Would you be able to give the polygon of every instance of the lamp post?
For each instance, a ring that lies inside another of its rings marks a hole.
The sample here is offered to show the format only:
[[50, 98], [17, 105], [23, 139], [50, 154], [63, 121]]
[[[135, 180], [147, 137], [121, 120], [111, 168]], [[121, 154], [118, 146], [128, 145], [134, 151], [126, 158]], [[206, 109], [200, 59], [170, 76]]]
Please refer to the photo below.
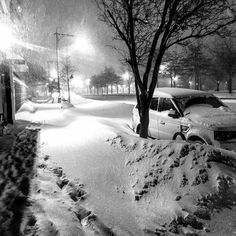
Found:
[[56, 32], [54, 34], [56, 37], [56, 50], [57, 66], [57, 71], [58, 87], [58, 92], [59, 94], [58, 99], [58, 103], [62, 102], [61, 101], [61, 95], [60, 82], [59, 67], [59, 41], [64, 37], [75, 37], [75, 35], [69, 34], [60, 33], [58, 32], [58, 28], [56, 28]]
[[173, 79], [174, 86], [175, 88], [178, 81], [178, 76], [176, 75]]
[[70, 80], [73, 79], [73, 73], [69, 78], [69, 75], [67, 75], [67, 79], [68, 93], [68, 101], [70, 104], [71, 100], [70, 89]]
[[89, 91], [90, 84], [91, 80], [90, 79], [86, 79], [86, 84], [87, 90], [87, 94], [88, 96], [90, 92]]
[[128, 88], [128, 94], [130, 94], [130, 75], [129, 71], [126, 71], [122, 76], [123, 79], [126, 84], [127, 82]]

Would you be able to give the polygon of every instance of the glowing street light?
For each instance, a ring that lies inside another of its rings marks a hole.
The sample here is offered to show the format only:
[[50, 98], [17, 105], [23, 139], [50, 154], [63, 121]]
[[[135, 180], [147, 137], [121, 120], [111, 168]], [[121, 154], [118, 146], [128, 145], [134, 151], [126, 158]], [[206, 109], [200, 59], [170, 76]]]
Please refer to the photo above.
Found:
[[193, 82], [191, 81], [189, 81], [189, 87], [192, 88]]
[[160, 67], [160, 73], [164, 73], [167, 67], [167, 65], [165, 64], [161, 64]]
[[50, 73], [50, 77], [54, 79], [57, 78], [57, 71], [54, 67], [53, 69], [51, 69]]
[[60, 102], [60, 93], [61, 93], [60, 88], [60, 84], [59, 65], [59, 41], [64, 37], [75, 37], [75, 41], [71, 48], [71, 49], [79, 51], [80, 53], [88, 56], [92, 56], [95, 54], [95, 50], [91, 43], [89, 38], [84, 34], [78, 36], [71, 34], [69, 34], [59, 33], [57, 28], [55, 33], [54, 33], [56, 37], [56, 49], [57, 65], [57, 69], [58, 87], [59, 97], [58, 102]]
[[86, 83], [87, 91], [87, 96], [89, 94], [89, 90], [91, 79], [86, 79]]
[[128, 71], [126, 71], [123, 75], [122, 73], [122, 77], [124, 81], [128, 81], [130, 77], [130, 75]]
[[175, 88], [176, 86], [177, 81], [178, 83], [178, 76], [177, 75], [173, 78], [174, 86]]
[[80, 35], [76, 37], [75, 42], [73, 46], [73, 49], [76, 50], [82, 54], [89, 56], [93, 56], [95, 54], [95, 50], [91, 42], [91, 41], [87, 35], [83, 34], [84, 35]]
[[128, 94], [130, 94], [131, 81], [130, 78], [131, 80], [131, 75], [129, 71], [126, 71], [121, 77], [123, 78], [124, 82], [127, 82], [128, 86]]

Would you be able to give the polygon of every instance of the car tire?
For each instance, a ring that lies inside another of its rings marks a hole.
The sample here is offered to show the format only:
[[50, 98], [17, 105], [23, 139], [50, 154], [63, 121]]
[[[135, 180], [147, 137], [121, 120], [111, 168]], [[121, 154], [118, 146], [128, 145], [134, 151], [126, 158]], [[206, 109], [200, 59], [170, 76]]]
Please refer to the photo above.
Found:
[[178, 132], [176, 133], [175, 134], [173, 137], [173, 140], [186, 140], [185, 136], [180, 132]]
[[206, 144], [206, 142], [200, 138], [199, 137], [195, 137], [188, 140], [190, 143], [198, 144], [202, 144], [200, 145]]
[[201, 144], [201, 145], [206, 144], [203, 140], [199, 139], [197, 140], [195, 140], [194, 143]]

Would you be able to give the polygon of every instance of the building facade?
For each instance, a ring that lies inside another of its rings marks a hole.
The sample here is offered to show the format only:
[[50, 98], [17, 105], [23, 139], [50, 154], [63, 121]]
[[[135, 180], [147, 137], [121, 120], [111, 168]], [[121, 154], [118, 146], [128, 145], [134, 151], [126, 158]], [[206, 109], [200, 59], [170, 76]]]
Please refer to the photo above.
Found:
[[[11, 52], [2, 50], [0, 53], [0, 120], [1, 124], [4, 123], [13, 123], [14, 121], [15, 113], [22, 103], [27, 96], [27, 87], [24, 82], [22, 78], [17, 74], [22, 68], [22, 61], [25, 63], [23, 59], [16, 55], [12, 56]], [[10, 27], [18, 21], [20, 21], [21, 15], [22, 14], [21, 7], [21, 0], [0, 0], [0, 23]], [[26, 67], [23, 69], [26, 70]], [[4, 37], [4, 35], [1, 36]]]

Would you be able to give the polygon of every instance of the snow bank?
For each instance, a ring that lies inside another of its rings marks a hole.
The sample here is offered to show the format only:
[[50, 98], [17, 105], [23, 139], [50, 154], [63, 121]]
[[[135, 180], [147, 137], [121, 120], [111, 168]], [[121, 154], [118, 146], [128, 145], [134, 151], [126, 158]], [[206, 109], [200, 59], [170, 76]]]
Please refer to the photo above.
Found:
[[33, 168], [36, 154], [37, 142], [37, 129], [28, 128], [19, 133], [14, 144], [10, 153], [6, 155], [0, 156], [0, 224], [0, 235], [19, 235], [20, 228], [20, 224], [29, 191], [30, 185], [30, 180], [33, 174]]
[[36, 108], [34, 103], [30, 101], [25, 102], [23, 105], [22, 105], [18, 111], [19, 112], [28, 112], [32, 113], [36, 112], [37, 109]]
[[[138, 139], [131, 139], [124, 136], [117, 136], [116, 138], [110, 139], [107, 142], [115, 148], [127, 153], [126, 165], [130, 172], [130, 178], [132, 189], [134, 199], [147, 222], [157, 222], [152, 225], [146, 225], [144, 231], [159, 235], [163, 235], [171, 233], [185, 235], [196, 235], [205, 233], [211, 230], [207, 225], [211, 222], [212, 216], [222, 209], [235, 207], [236, 203], [236, 153], [224, 150], [216, 149], [211, 146], [185, 143], [183, 142], [179, 143], [168, 141], [157, 141]], [[235, 229], [231, 227], [226, 235], [232, 235]], [[214, 232], [216, 236], [220, 232]]]

